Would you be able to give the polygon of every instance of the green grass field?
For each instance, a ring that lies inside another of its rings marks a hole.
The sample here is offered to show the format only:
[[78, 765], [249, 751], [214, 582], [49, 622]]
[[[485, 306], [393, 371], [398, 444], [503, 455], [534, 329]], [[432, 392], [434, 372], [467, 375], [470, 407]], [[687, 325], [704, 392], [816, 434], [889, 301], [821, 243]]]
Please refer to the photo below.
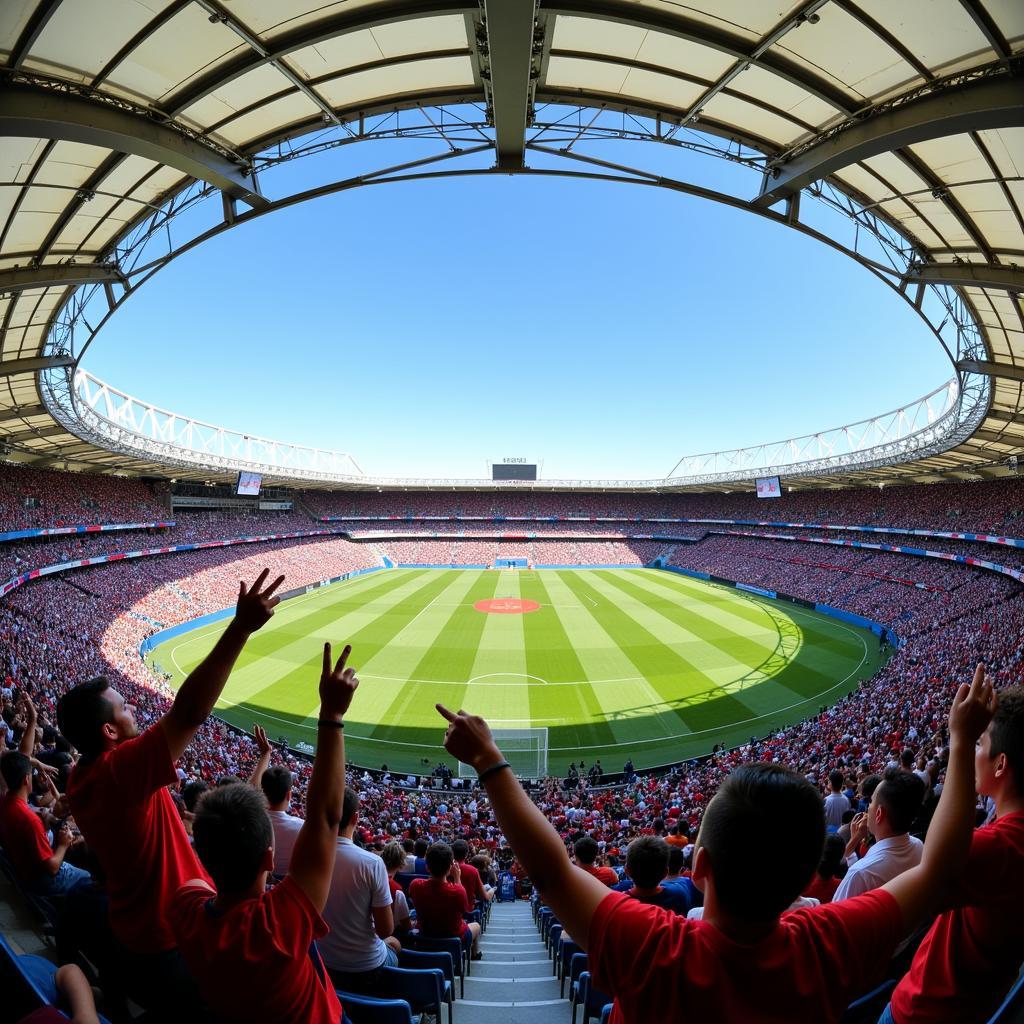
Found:
[[[546, 727], [549, 771], [562, 772], [569, 761], [601, 759], [605, 770], [617, 772], [629, 754], [637, 767], [665, 764], [708, 752], [715, 743], [735, 744], [806, 717], [850, 691], [879, 668], [879, 645], [874, 635], [813, 612], [658, 570], [487, 571], [402, 569], [370, 574], [283, 602], [269, 625], [251, 639], [227, 685], [217, 714], [244, 729], [259, 721], [271, 737], [313, 743], [322, 642], [351, 643], [361, 684], [347, 719], [346, 748], [351, 763], [418, 772], [423, 758], [442, 759], [443, 722], [433, 708], [436, 701], [484, 715], [495, 728]], [[207, 654], [226, 624], [221, 622], [172, 639], [154, 650], [149, 660], [172, 674], [174, 686]], [[526, 614], [493, 614], [475, 610], [474, 603], [491, 598], [519, 598], [539, 603], [540, 609]]]

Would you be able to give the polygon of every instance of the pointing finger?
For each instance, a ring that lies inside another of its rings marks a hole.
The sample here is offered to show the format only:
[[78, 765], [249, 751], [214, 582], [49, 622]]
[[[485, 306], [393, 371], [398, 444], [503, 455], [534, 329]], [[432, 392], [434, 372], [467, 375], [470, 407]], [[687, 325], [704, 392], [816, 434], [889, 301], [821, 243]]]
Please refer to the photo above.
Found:
[[434, 705], [436, 709], [448, 722], [453, 723], [458, 720], [458, 716], [445, 707], [443, 704], [438, 703]]

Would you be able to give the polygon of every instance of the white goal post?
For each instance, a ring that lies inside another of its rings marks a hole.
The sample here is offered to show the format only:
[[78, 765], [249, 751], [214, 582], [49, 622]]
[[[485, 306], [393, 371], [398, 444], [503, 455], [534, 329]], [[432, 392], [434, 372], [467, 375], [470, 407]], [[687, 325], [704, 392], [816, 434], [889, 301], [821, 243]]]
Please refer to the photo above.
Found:
[[[537, 728], [492, 728], [492, 734], [497, 745], [507, 759], [516, 775], [522, 778], [536, 779], [546, 777], [548, 773], [548, 730], [545, 726]], [[475, 772], [471, 767], [459, 762], [459, 777], [475, 777]]]

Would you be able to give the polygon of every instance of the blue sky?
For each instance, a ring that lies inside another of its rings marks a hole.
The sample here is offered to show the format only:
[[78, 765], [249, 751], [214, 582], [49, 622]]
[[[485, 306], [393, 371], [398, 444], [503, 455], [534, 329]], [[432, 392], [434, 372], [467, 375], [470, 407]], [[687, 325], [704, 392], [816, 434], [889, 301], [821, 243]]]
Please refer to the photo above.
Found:
[[507, 456], [543, 459], [545, 477], [640, 478], [665, 475], [681, 456], [785, 438], [881, 413], [926, 393], [952, 375], [938, 345], [907, 305], [863, 269], [821, 244], [742, 212], [658, 189], [551, 178], [496, 176], [398, 184], [352, 191], [292, 208], [230, 231], [174, 262], [137, 293], [100, 334], [83, 365], [118, 388], [167, 408], [248, 433], [351, 451], [368, 474], [483, 477], [487, 462]]

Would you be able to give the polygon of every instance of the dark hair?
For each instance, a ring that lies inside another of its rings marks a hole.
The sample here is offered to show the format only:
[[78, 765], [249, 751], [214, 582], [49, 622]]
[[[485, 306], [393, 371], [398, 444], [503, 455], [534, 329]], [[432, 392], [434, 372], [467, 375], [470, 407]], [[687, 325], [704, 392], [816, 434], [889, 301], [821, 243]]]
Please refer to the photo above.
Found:
[[341, 817], [339, 823], [339, 831], [346, 829], [352, 822], [359, 805], [359, 792], [346, 784], [344, 791]]
[[870, 801], [875, 790], [882, 780], [881, 776], [873, 773], [862, 779], [859, 788], [862, 799]]
[[181, 789], [181, 797], [184, 807], [190, 813], [195, 811], [198, 802], [201, 796], [210, 789], [208, 785], [205, 781], [197, 780], [188, 783]]
[[842, 837], [836, 833], [828, 833], [825, 838], [824, 848], [817, 872], [824, 879], [830, 879], [836, 876], [840, 864], [844, 858], [846, 844]]
[[432, 877], [445, 877], [451, 868], [453, 860], [453, 855], [451, 847], [445, 843], [438, 842], [431, 845], [426, 852], [426, 860], [428, 871]]
[[896, 834], [907, 833], [921, 809], [926, 792], [925, 783], [916, 775], [897, 768], [887, 769], [881, 782], [875, 790], [874, 795], [880, 805], [885, 808], [891, 827]]
[[243, 780], [239, 776], [232, 774], [227, 774], [217, 778], [215, 785], [217, 788], [234, 785], [243, 784]]
[[990, 753], [992, 758], [1004, 753], [1012, 772], [1015, 791], [1019, 793], [1024, 789], [1024, 687], [1012, 686], [999, 693], [999, 705], [989, 727], [990, 741]]
[[[758, 763], [741, 766], [725, 780], [705, 811], [698, 841], [710, 858], [716, 898], [726, 912], [749, 921], [769, 921], [783, 912], [808, 885], [821, 858], [825, 833], [823, 800], [817, 788], [801, 774], [780, 765]], [[760, 836], [774, 835], [776, 840], [765, 845], [759, 842]]]
[[396, 840], [386, 844], [380, 854], [382, 860], [387, 870], [390, 871], [394, 869], [403, 869], [406, 861], [405, 852], [400, 844]]
[[32, 769], [29, 757], [19, 751], [15, 750], [6, 752], [0, 759], [0, 774], [9, 790], [13, 791], [20, 788], [26, 776], [30, 774]]
[[268, 802], [271, 806], [282, 803], [288, 796], [293, 784], [293, 777], [291, 771], [283, 765], [276, 765], [268, 768], [262, 775], [260, 784], [263, 792]]
[[599, 848], [597, 842], [590, 835], [584, 835], [575, 842], [574, 847], [575, 857], [578, 863], [586, 865], [592, 865], [595, 861], [597, 857]]
[[245, 784], [232, 784], [217, 787], [203, 794], [197, 804], [193, 832], [195, 850], [221, 893], [240, 893], [252, 884], [261, 869], [267, 850], [273, 846], [273, 833], [264, 798], [255, 788]]
[[414, 852], [416, 858], [422, 858], [426, 855], [429, 845], [425, 840], [419, 839], [415, 841]]
[[57, 706], [57, 720], [60, 731], [85, 758], [96, 757], [104, 751], [104, 745], [101, 730], [103, 725], [114, 722], [114, 705], [104, 695], [109, 688], [109, 681], [102, 676], [85, 681], [72, 688], [59, 699]]
[[659, 885], [668, 872], [669, 854], [669, 845], [658, 836], [644, 836], [631, 841], [626, 854], [626, 870], [638, 888], [650, 889]]
[[900, 762], [904, 767], [909, 768], [913, 766], [915, 761], [915, 756], [913, 750], [909, 748], [904, 748], [900, 755]]
[[406, 854], [414, 853], [415, 847], [413, 840], [409, 839], [404, 839], [401, 843], [402, 847]]
[[452, 848], [453, 856], [455, 860], [461, 862], [465, 860], [469, 853], [469, 845], [464, 839], [458, 839], [451, 844]]
[[828, 775], [830, 786], [835, 790], [840, 790], [844, 780], [842, 772], [838, 770], [832, 770]]
[[685, 859], [682, 848], [675, 846], [669, 846], [668, 863], [667, 861], [668, 874], [673, 875], [679, 874], [682, 870], [685, 864]]

